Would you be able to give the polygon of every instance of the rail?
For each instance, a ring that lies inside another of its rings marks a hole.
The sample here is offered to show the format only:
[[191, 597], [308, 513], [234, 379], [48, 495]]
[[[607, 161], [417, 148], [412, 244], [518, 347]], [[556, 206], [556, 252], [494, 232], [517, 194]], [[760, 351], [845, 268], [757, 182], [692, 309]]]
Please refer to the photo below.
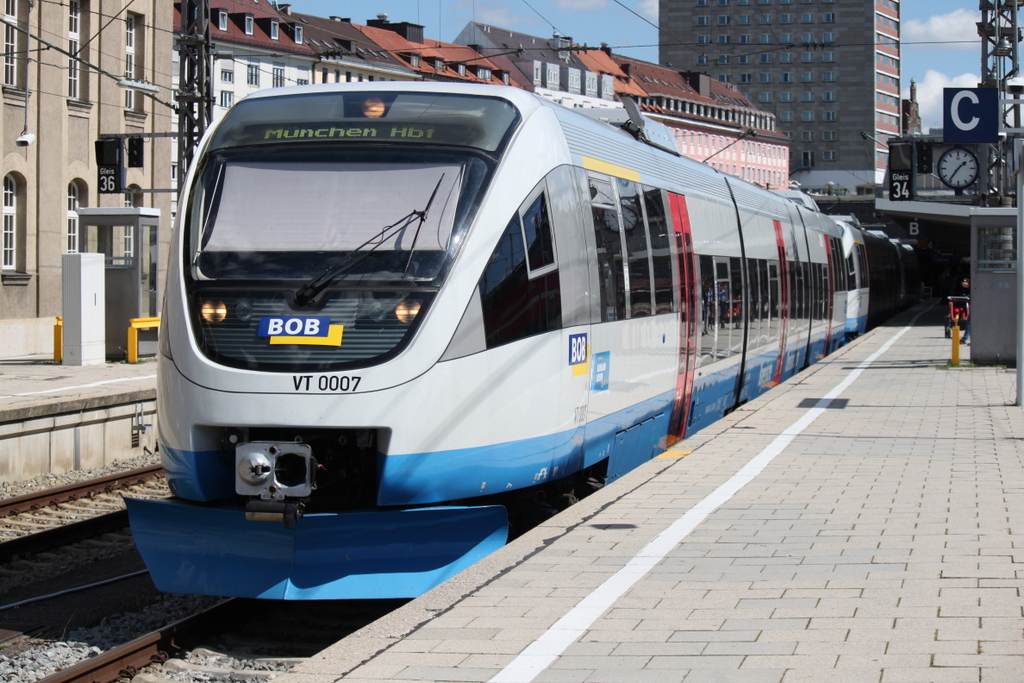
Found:
[[160, 317], [149, 317], [147, 318], [138, 318], [130, 319], [128, 330], [127, 353], [127, 362], [135, 364], [138, 360], [138, 330], [145, 329], [159, 328], [160, 324]]
[[112, 683], [123, 677], [132, 677], [142, 668], [152, 663], [162, 662], [182, 649], [185, 641], [195, 637], [198, 633], [221, 627], [220, 623], [229, 618], [233, 600], [227, 600], [195, 615], [187, 617], [165, 627], [78, 663], [44, 678], [38, 683]]
[[76, 500], [96, 492], [108, 492], [143, 482], [161, 475], [163, 469], [159, 464], [148, 467], [140, 468], [47, 490], [31, 493], [0, 501], [0, 518], [61, 503]]

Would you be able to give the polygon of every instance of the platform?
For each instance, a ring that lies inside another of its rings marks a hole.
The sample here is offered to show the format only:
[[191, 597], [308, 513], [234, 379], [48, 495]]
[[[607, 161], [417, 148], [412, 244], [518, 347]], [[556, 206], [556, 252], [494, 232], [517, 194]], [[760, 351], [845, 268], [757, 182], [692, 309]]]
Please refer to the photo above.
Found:
[[48, 356], [0, 359], [0, 481], [18, 481], [44, 474], [108, 465], [115, 460], [136, 457], [155, 447], [155, 424], [156, 364], [154, 360], [134, 364], [117, 363], [83, 366], [67, 366], [53, 363]]
[[437, 588], [325, 650], [276, 683], [472, 681], [777, 683], [848, 681], [896, 682], [1024, 681], [1024, 599], [1020, 590], [1024, 567], [1024, 414], [1015, 406], [1015, 371], [998, 368], [947, 369], [951, 342], [943, 337], [941, 308], [922, 306], [878, 329], [512, 543]]

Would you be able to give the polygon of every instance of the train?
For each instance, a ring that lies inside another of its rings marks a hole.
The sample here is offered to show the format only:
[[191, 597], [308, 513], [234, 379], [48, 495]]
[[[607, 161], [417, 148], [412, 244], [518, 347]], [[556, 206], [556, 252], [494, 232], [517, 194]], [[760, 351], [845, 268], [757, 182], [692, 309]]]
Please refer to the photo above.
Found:
[[618, 478], [820, 359], [913, 301], [914, 271], [893, 242], [679, 155], [668, 128], [640, 113], [629, 99], [622, 109], [571, 110], [512, 87], [442, 83], [371, 82], [277, 88], [256, 93], [236, 103], [203, 137], [184, 182], [168, 265], [158, 349], [158, 432], [160, 453], [172, 498], [127, 501], [133, 537], [157, 587], [165, 592], [296, 600], [405, 598], [420, 595], [506, 543], [511, 534]]

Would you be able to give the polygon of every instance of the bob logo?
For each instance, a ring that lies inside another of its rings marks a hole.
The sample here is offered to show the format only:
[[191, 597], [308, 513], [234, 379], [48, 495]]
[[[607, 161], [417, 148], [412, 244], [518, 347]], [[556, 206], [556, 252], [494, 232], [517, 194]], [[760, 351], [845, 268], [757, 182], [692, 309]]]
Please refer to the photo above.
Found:
[[273, 345], [280, 344], [296, 344], [311, 345], [340, 346], [343, 329], [343, 325], [331, 325], [330, 317], [261, 317], [257, 334], [258, 337], [269, 337], [269, 343]]
[[587, 333], [569, 335], [569, 364], [572, 368], [574, 377], [589, 374], [589, 347]]

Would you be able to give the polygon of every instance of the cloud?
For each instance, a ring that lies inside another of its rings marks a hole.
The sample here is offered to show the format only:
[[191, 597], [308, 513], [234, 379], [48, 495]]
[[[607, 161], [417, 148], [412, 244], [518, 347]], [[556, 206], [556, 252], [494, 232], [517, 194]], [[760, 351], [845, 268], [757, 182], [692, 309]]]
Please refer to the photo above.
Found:
[[[950, 13], [931, 16], [927, 20], [909, 19], [902, 23], [901, 39], [906, 47], [908, 43], [943, 43], [942, 49], [978, 50], [980, 38], [978, 37], [975, 24], [980, 20], [980, 11], [961, 8]], [[916, 47], [927, 47], [921, 44]]]
[[523, 25], [527, 26], [540, 23], [539, 18], [533, 14], [525, 16], [512, 11], [506, 4], [497, 0], [485, 1], [478, 1], [474, 3], [468, 2], [462, 2], [455, 5], [451, 9], [468, 14], [466, 21], [474, 20], [481, 23], [504, 28], [512, 28]]
[[659, 5], [659, 0], [642, 0], [638, 5], [637, 10], [638, 8], [639, 13], [645, 16], [657, 24], [658, 19]]
[[[930, 128], [943, 126], [943, 89], [947, 87], [964, 87], [973, 88], [978, 86], [979, 76], [975, 74], [964, 74], [954, 77], [932, 70], [928, 70], [923, 80], [917, 82], [917, 96], [922, 122], [922, 133], [927, 134]], [[903, 98], [909, 98], [909, 83], [903, 94]]]
[[557, 0], [556, 7], [561, 10], [568, 11], [585, 11], [601, 9], [607, 9], [610, 4], [608, 0]]

